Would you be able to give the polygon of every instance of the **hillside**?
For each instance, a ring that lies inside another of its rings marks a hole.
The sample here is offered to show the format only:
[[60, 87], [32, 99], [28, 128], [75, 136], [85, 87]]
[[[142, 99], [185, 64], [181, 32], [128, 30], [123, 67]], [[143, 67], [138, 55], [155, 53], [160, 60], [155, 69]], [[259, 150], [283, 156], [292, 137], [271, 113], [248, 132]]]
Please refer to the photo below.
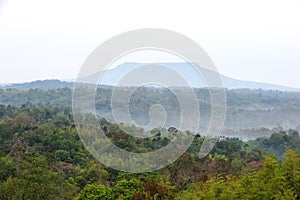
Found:
[[[109, 200], [120, 199], [143, 200], [165, 199], [169, 200], [178, 199], [299, 199], [300, 195], [300, 168], [300, 140], [299, 133], [294, 130], [273, 133], [270, 138], [264, 137], [248, 142], [244, 142], [236, 138], [223, 138], [217, 142], [215, 146], [208, 155], [200, 159], [198, 154], [204, 138], [197, 134], [188, 150], [174, 162], [167, 166], [154, 172], [140, 173], [127, 173], [113, 169], [95, 159], [83, 144], [75, 128], [69, 108], [52, 108], [39, 106], [25, 105], [20, 108], [0, 105], [0, 199], [67, 199], [86, 200], [105, 199]], [[101, 118], [99, 122], [109, 140], [117, 146], [128, 151], [138, 153], [152, 152], [168, 144], [175, 135], [164, 136], [156, 130], [151, 137], [145, 139], [132, 137], [122, 130], [128, 130], [132, 132], [140, 130], [135, 127], [126, 127], [108, 122]], [[83, 124], [82, 128], [86, 127], [86, 134], [93, 139], [90, 127]], [[124, 164], [123, 160], [117, 160], [112, 156], [109, 162]], [[130, 163], [126, 160], [127, 165], [137, 163]], [[93, 142], [97, 143], [97, 136]], [[174, 152], [166, 152], [170, 155]]]
[[[228, 136], [233, 136], [245, 140], [253, 139], [262, 136], [269, 136], [275, 131], [285, 130], [289, 128], [299, 129], [300, 121], [300, 93], [296, 92], [290, 92], [244, 89], [226, 89], [227, 103], [227, 113], [223, 135]], [[38, 106], [49, 106], [50, 108], [59, 107], [72, 107], [72, 93], [71, 84], [61, 83], [61, 85], [70, 86], [65, 88], [55, 89], [0, 89], [0, 104], [9, 104], [17, 106], [27, 105]], [[137, 122], [146, 123], [150, 120], [148, 112], [151, 106], [158, 103], [163, 105], [169, 116], [175, 116], [167, 119], [165, 126], [172, 126], [177, 123], [180, 105], [179, 106], [175, 96], [166, 90], [159, 88], [144, 87], [136, 91], [132, 97], [130, 105], [130, 113], [132, 118]], [[99, 116], [104, 117], [109, 120], [113, 120], [111, 106], [111, 95], [114, 88], [106, 86], [98, 89], [96, 95], [96, 109]], [[209, 123], [211, 110], [209, 92], [207, 89], [195, 89], [199, 104], [201, 116], [201, 122], [200, 133], [204, 133]], [[52, 88], [56, 85], [60, 85], [59, 81], [48, 81], [46, 82], [50, 85], [46, 86]], [[36, 88], [44, 88], [42, 84]], [[28, 88], [28, 84], [23, 85]], [[22, 88], [22, 84], [17, 86]], [[120, 103], [124, 103], [121, 98]], [[50, 86], [52, 82], [55, 84]]]

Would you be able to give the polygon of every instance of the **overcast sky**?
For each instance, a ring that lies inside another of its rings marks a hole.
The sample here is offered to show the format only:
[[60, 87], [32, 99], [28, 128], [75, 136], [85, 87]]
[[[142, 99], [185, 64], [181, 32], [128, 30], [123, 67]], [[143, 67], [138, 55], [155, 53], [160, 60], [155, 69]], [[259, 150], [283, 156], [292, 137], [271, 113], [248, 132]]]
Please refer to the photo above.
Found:
[[247, 1], [239, 0], [180, 1], [156, 0], [147, 1], [135, 0], [120, 1], [114, 0], [105, 1], [45, 0], [0, 0], [0, 83], [21, 82], [53, 78], [66, 79], [75, 78], [86, 57], [99, 45], [107, 39], [117, 34], [137, 28], [160, 28], [169, 29], [184, 34], [199, 43], [213, 60], [220, 73], [237, 79], [257, 81], [277, 84], [300, 88], [300, 0], [251, 0]]

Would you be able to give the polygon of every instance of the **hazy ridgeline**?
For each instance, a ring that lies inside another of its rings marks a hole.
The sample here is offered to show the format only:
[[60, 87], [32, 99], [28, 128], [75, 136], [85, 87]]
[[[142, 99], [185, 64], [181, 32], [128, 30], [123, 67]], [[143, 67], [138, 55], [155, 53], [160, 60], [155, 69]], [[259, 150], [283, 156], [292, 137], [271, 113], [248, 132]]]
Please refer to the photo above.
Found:
[[[283, 130], [290, 128], [299, 129], [300, 121], [300, 93], [296, 92], [287, 92], [268, 90], [238, 89], [226, 90], [226, 116], [224, 129], [222, 135], [229, 136], [238, 137], [245, 140], [256, 138], [262, 136], [270, 136], [273, 132]], [[52, 81], [42, 81], [24, 84], [18, 84], [9, 88], [0, 89], [0, 104], [9, 104], [17, 106], [28, 104], [53, 107], [72, 107], [72, 90], [73, 84], [54, 80]], [[150, 122], [149, 110], [153, 104], [160, 104], [165, 109], [167, 117], [165, 126], [172, 126], [178, 124], [178, 120], [181, 113], [180, 105], [176, 97], [170, 89], [154, 87], [140, 87], [132, 95], [129, 102], [124, 102], [122, 96], [119, 96], [114, 103], [114, 106], [129, 104], [129, 112], [132, 119], [139, 124], [144, 125]], [[112, 114], [111, 103], [112, 92], [114, 88], [110, 86], [99, 86], [97, 90], [95, 99], [96, 103], [95, 107], [98, 115], [105, 118], [110, 121], [114, 122]], [[199, 133], [204, 134], [210, 121], [211, 115], [211, 103], [209, 90], [204, 88], [194, 89], [196, 95], [201, 116], [200, 121]], [[172, 88], [179, 91], [184, 94], [185, 88]], [[121, 88], [125, 93], [128, 88]], [[86, 88], [92, 86], [86, 84]]]

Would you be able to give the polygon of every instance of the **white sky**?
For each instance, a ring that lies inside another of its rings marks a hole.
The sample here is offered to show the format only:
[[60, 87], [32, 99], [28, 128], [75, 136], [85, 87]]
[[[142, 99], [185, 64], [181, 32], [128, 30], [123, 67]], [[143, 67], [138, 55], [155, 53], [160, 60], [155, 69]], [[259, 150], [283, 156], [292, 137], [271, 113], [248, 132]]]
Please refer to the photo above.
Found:
[[122, 1], [112, 0], [106, 1], [44, 0], [0, 0], [0, 83], [21, 82], [54, 78], [64, 79], [75, 78], [86, 57], [99, 45], [107, 39], [117, 34], [137, 28], [160, 28], [169, 29], [186, 35], [201, 45], [215, 63], [220, 73], [234, 78], [278, 84], [300, 88], [300, 0], [211, 0], [207, 1], [193, 0], [180, 1], [172, 0], [153, 0], [149, 1], [133, 0]]

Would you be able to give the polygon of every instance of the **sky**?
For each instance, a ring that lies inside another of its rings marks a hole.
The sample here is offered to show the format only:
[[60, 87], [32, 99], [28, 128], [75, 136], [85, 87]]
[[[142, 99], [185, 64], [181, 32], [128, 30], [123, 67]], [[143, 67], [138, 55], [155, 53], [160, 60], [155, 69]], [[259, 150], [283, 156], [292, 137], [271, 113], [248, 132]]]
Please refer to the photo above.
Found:
[[[0, 0], [0, 84], [32, 81], [42, 79], [72, 79], [76, 77], [83, 63], [89, 54], [104, 41], [120, 33], [140, 28], [160, 28], [172, 30], [185, 35], [199, 44], [213, 60], [219, 72], [227, 76], [238, 79], [270, 83], [300, 88], [300, 0], [212, 0], [208, 1], [194, 0], [179, 1], [175, 0], [153, 0], [149, 1], [133, 0], [122, 1], [112, 0], [108, 1], [90, 0], [85, 1], [67, 0]], [[128, 61], [141, 61], [138, 57]]]

